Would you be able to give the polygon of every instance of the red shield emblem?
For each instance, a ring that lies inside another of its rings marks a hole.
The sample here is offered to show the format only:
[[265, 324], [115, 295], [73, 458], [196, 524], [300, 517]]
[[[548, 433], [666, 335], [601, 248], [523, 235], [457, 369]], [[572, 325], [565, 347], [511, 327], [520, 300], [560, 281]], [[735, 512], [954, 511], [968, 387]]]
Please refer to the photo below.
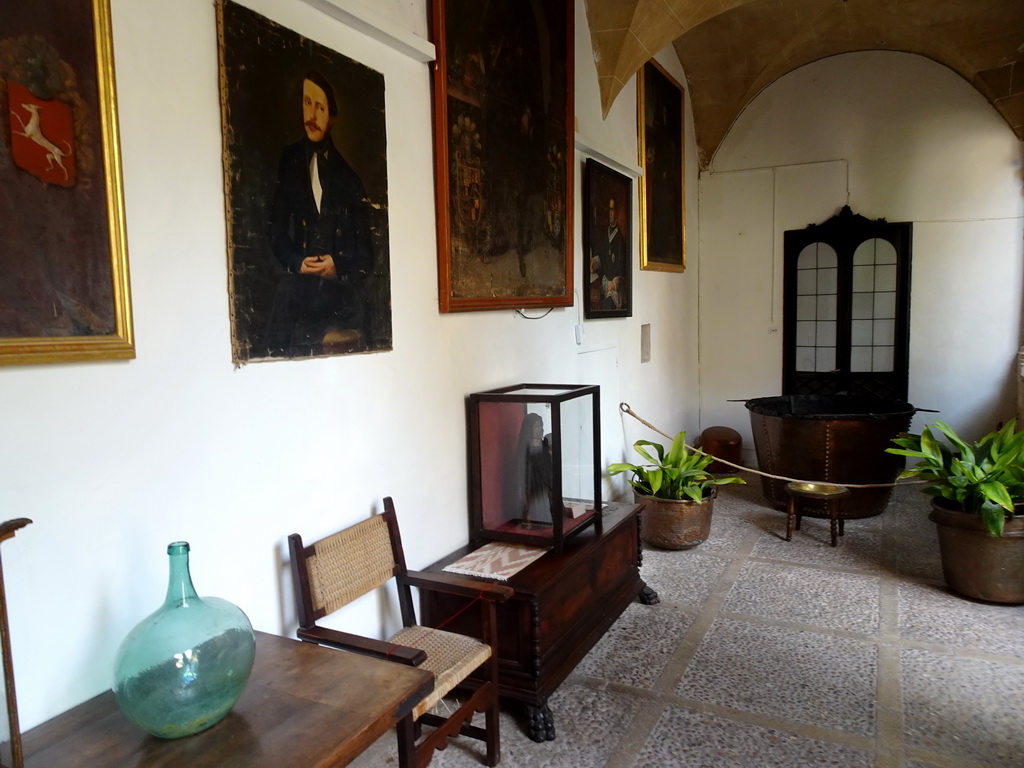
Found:
[[12, 156], [16, 165], [46, 182], [63, 186], [72, 186], [75, 182], [75, 161], [73, 116], [70, 106], [59, 101], [45, 101], [37, 98], [27, 89], [18, 83], [8, 80], [8, 89]]

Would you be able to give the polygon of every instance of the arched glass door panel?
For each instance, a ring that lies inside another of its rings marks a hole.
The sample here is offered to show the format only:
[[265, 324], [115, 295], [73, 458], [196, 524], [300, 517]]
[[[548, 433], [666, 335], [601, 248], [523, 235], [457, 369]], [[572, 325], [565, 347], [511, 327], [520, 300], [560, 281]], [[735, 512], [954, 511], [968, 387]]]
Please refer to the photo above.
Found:
[[805, 372], [830, 371], [835, 368], [836, 354], [837, 290], [838, 261], [834, 249], [826, 243], [815, 242], [806, 246], [800, 253], [797, 262], [796, 337], [796, 369]]
[[850, 372], [893, 372], [895, 361], [897, 294], [897, 252], [889, 241], [878, 238], [873, 238], [860, 244], [854, 252], [852, 274]]

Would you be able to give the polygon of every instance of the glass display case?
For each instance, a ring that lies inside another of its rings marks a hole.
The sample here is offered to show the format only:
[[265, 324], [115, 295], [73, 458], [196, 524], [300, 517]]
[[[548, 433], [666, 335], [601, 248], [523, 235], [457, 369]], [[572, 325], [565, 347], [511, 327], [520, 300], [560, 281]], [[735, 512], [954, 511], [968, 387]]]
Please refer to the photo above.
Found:
[[599, 387], [595, 385], [522, 384], [471, 394], [467, 400], [468, 420], [471, 543], [493, 540], [551, 547], [560, 552], [564, 541], [592, 524], [601, 530], [600, 497], [601, 493]]

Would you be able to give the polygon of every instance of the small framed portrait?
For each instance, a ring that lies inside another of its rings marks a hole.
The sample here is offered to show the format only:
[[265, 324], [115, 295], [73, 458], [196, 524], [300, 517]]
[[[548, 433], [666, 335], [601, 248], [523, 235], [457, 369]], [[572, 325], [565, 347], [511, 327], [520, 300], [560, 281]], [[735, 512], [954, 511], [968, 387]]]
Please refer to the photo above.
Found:
[[589, 157], [586, 162], [584, 177], [583, 268], [584, 304], [585, 318], [632, 317], [632, 179]]
[[638, 126], [639, 158], [643, 173], [640, 182], [640, 267], [644, 270], [679, 272], [685, 271], [684, 119], [684, 90], [662, 67], [652, 60], [646, 63], [638, 75]]

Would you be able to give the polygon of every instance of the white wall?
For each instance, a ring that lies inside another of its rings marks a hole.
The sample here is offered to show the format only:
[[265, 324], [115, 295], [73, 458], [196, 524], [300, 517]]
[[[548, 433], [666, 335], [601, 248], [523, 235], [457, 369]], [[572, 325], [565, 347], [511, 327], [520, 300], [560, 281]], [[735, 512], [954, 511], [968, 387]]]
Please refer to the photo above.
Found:
[[[21, 721], [26, 729], [109, 687], [115, 649], [132, 626], [161, 603], [166, 587], [166, 544], [182, 538], [192, 544], [192, 574], [200, 594], [218, 595], [240, 604], [259, 630], [289, 635], [295, 627], [285, 537], [295, 530], [312, 539], [379, 511], [383, 495], [395, 496], [411, 566], [425, 566], [467, 541], [464, 399], [469, 392], [525, 381], [601, 384], [605, 457], [620, 459], [630, 441], [650, 433], [618, 412], [620, 398], [667, 431], [696, 427], [696, 251], [686, 274], [635, 273], [633, 318], [583, 322], [579, 306], [554, 310], [542, 320], [525, 320], [510, 311], [443, 315], [438, 314], [429, 68], [295, 0], [245, 0], [245, 6], [385, 74], [395, 349], [389, 353], [231, 366], [215, 14], [211, 0], [111, 0], [137, 359], [126, 362], [0, 368], [0, 402], [4, 403], [0, 498], [7, 517], [34, 519], [3, 551]], [[635, 165], [635, 97], [625, 93], [602, 120], [583, 1], [577, 0], [577, 128], [604, 154]], [[382, 0], [373, 8], [416, 34], [426, 29], [425, 3]], [[372, 634], [394, 625], [394, 613], [372, 600], [351, 609], [348, 626]], [[641, 323], [652, 323], [652, 362], [639, 364]], [[687, 146], [691, 213], [697, 188], [692, 140]], [[583, 345], [575, 344], [574, 325], [586, 327]], [[695, 242], [697, 217], [690, 214], [691, 243]], [[577, 218], [576, 267], [581, 264]]]
[[1015, 360], [1020, 341], [1024, 249], [1021, 144], [985, 99], [952, 71], [920, 56], [889, 52], [862, 52], [829, 58], [798, 69], [766, 88], [737, 119], [700, 182], [701, 250], [700, 299], [701, 423], [730, 425], [742, 433], [749, 459], [752, 449], [748, 414], [742, 404], [725, 401], [781, 394], [782, 268], [783, 231], [823, 222], [846, 204], [864, 217], [913, 222], [909, 401], [919, 407], [940, 410], [939, 414], [917, 414], [915, 428], [936, 417], [973, 436], [1015, 415]]

